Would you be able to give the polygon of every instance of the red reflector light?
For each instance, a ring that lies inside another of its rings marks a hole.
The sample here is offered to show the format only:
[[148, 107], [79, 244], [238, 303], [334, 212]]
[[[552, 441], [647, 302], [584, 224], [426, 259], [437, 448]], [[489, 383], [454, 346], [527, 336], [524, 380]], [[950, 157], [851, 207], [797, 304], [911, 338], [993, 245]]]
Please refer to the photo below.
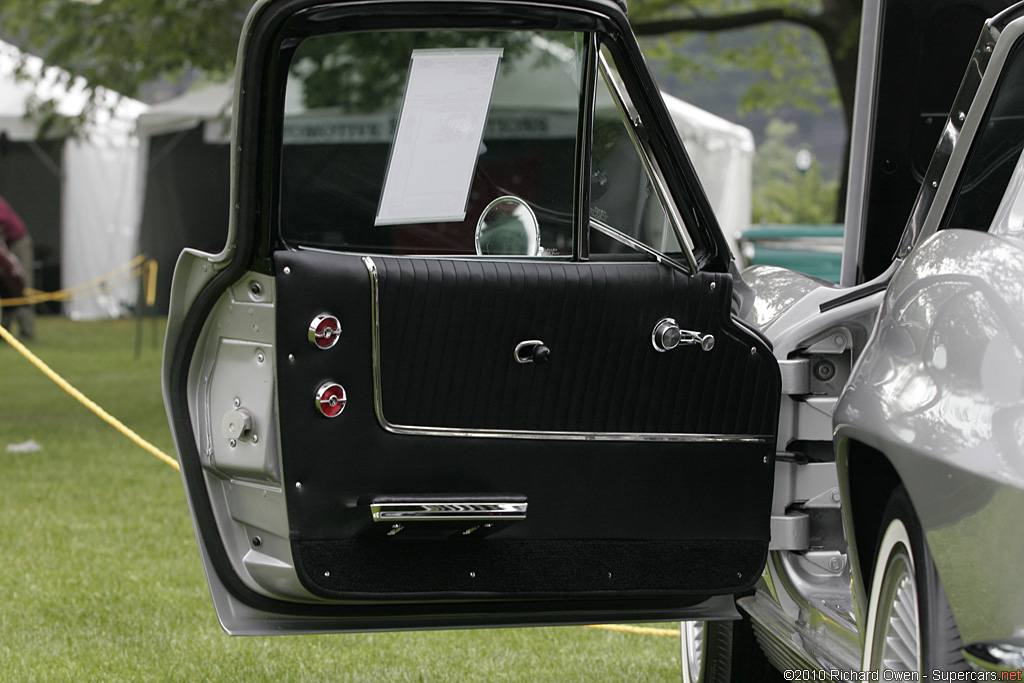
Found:
[[316, 406], [318, 411], [326, 417], [331, 418], [338, 416], [344, 410], [347, 400], [346, 391], [340, 384], [328, 382], [322, 385], [318, 390], [316, 396]]
[[334, 316], [326, 314], [322, 314], [315, 317], [310, 324], [308, 331], [308, 339], [315, 346], [324, 350], [329, 349], [337, 343], [341, 333], [341, 325], [339, 320]]

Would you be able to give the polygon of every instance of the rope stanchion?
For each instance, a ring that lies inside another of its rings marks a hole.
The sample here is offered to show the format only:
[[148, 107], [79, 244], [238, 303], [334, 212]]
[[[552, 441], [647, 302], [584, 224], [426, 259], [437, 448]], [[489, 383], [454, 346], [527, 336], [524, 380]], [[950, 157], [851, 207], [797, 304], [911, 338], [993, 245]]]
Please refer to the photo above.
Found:
[[53, 370], [12, 335], [7, 329], [0, 327], [0, 337], [14, 348], [25, 358], [59, 386], [86, 407], [133, 442], [166, 464], [177, 470], [180, 469], [177, 461], [144, 439], [83, 394]]

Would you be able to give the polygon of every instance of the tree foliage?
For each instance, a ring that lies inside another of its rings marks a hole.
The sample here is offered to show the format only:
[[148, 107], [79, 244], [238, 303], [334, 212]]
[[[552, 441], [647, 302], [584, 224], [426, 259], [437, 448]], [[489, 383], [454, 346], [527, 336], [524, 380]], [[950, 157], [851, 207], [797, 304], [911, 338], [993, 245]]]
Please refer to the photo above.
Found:
[[796, 125], [773, 118], [766, 128], [766, 140], [759, 148], [754, 167], [753, 223], [802, 224], [824, 224], [833, 222], [837, 200], [838, 182], [825, 182], [821, 176], [819, 164], [815, 162], [803, 172], [799, 171], [795, 162], [798, 149], [791, 144], [798, 131]]
[[242, 22], [253, 0], [4, 0], [0, 15], [3, 32], [25, 50], [41, 57], [47, 64], [58, 66], [87, 81], [92, 87], [101, 86], [128, 96], [137, 96], [145, 83], [173, 77], [191, 69], [199, 69], [210, 74], [224, 74], [232, 69]]
[[[86, 79], [92, 86], [103, 86], [128, 96], [137, 96], [145, 83], [174, 77], [194, 68], [213, 75], [227, 73], [232, 68], [240, 29], [253, 0], [4, 0], [2, 31], [31, 52]], [[783, 30], [762, 33], [759, 40], [736, 47], [710, 43], [714, 59], [748, 69], [760, 70], [766, 76], [745, 94], [743, 108], [773, 109], [784, 103], [813, 109], [829, 99], [842, 105], [848, 124], [851, 119], [856, 68], [856, 49], [862, 0], [629, 0], [631, 21], [637, 35], [661, 38], [650, 47], [655, 56], [666, 58], [676, 70], [689, 75], [702, 73], [701, 63], [682, 56], [674, 48], [691, 33], [715, 34], [741, 28], [785, 25]], [[830, 64], [834, 79], [822, 70], [822, 63]], [[807, 31], [817, 38], [809, 41]]]
[[516, 57], [529, 51], [531, 32], [450, 31], [430, 30], [353, 33], [344, 36], [326, 35], [305, 40], [293, 54], [290, 70], [302, 83], [304, 104], [311, 109], [337, 107], [349, 112], [367, 113], [398, 106], [406, 82], [410, 56], [414, 49], [447, 48], [478, 48], [501, 47], [503, 51], [502, 69], [512, 68]]
[[783, 104], [815, 109], [825, 99], [842, 106], [848, 128], [851, 123], [856, 82], [857, 51], [862, 0], [634, 0], [630, 4], [630, 16], [636, 35], [660, 39], [652, 49], [678, 70], [695, 69], [697, 63], [680, 56], [679, 46], [694, 34], [715, 35], [742, 29], [760, 28], [755, 39], [737, 47], [714, 40], [708, 42], [712, 57], [717, 61], [764, 73], [764, 79], [755, 84], [742, 100], [745, 107], [771, 110]]
[[[712, 37], [706, 41], [711, 59], [722, 64], [755, 71], [763, 75], [743, 95], [740, 101], [741, 112], [755, 109], [772, 112], [782, 107], [796, 107], [818, 112], [823, 103], [837, 104], [842, 109], [847, 135], [835, 210], [830, 220], [840, 220], [845, 210], [846, 178], [849, 155], [849, 132], [852, 128], [861, 15], [863, 0], [632, 0], [630, 4], [631, 22], [637, 35], [653, 39], [654, 45], [646, 49], [652, 56], [663, 58], [676, 73], [700, 75], [703, 62], [685, 56], [680, 46], [697, 34]], [[739, 29], [754, 29], [739, 46], [716, 37]]]
[[[695, 33], [712, 37], [706, 41], [710, 59], [763, 74], [742, 96], [741, 109], [773, 110], [783, 105], [815, 110], [825, 103], [840, 104], [849, 131], [853, 111], [860, 13], [863, 0], [629, 0], [630, 18], [637, 35], [648, 38], [650, 56], [663, 59], [685, 79], [708, 74], [707, 60], [689, 56], [678, 47]], [[86, 80], [92, 87], [101, 86], [128, 96], [138, 96], [145, 84], [199, 70], [212, 77], [228, 74], [233, 66], [238, 38], [246, 13], [254, 0], [4, 0], [0, 29], [26, 49]], [[743, 27], [756, 29], [753, 39], [739, 45], [713, 37]], [[386, 68], [355, 83], [365, 90], [389, 84], [391, 73]], [[325, 69], [319, 80], [338, 79], [337, 69]], [[85, 115], [104, 104], [101, 96], [95, 96]], [[47, 115], [47, 102], [40, 103], [40, 119]]]

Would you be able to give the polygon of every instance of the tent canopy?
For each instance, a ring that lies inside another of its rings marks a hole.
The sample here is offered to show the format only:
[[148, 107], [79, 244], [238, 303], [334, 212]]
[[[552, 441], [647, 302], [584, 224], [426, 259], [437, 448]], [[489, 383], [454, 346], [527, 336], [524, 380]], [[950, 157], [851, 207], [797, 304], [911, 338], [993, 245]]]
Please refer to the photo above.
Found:
[[[752, 195], [752, 167], [755, 150], [754, 138], [750, 130], [685, 102], [669, 94], [663, 94], [667, 107], [685, 147], [692, 160], [725, 234], [735, 252], [735, 235], [748, 228], [750, 223]], [[138, 135], [143, 139], [202, 127], [202, 140], [211, 145], [229, 143], [233, 83], [229, 81], [218, 84], [209, 84], [172, 100], [153, 106], [138, 118]], [[522, 70], [524, 87], [538, 88], [536, 71]], [[492, 112], [500, 111], [504, 104], [513, 109], [516, 103], [513, 96], [508, 103], [492, 102]], [[288, 108], [294, 112], [302, 106], [292, 103]], [[298, 88], [288, 88], [285, 92], [296, 93]], [[567, 103], [571, 109], [576, 103]]]
[[[134, 133], [136, 119], [147, 105], [105, 89], [96, 89], [100, 105], [76, 138], [63, 137], [68, 131], [57, 131], [53, 140], [38, 142], [38, 125], [27, 117], [34, 103], [53, 99], [57, 114], [70, 118], [79, 117], [90, 103], [85, 81], [55, 67], [45, 67], [40, 58], [23, 54], [16, 47], [0, 41], [0, 133], [6, 141], [0, 157], [0, 191], [26, 221], [35, 243], [37, 262], [52, 261], [53, 271], [60, 270], [59, 288], [67, 288], [99, 279], [133, 259], [137, 249], [139, 190], [139, 149]], [[136, 300], [137, 286], [129, 283], [110, 287], [92, 297], [73, 300], [65, 304], [65, 312], [75, 320], [124, 315]], [[20, 63], [28, 78], [19, 77], [15, 71]]]
[[[70, 118], [80, 116], [90, 101], [86, 81], [56, 67], [46, 67], [40, 58], [23, 53], [13, 45], [0, 41], [0, 131], [13, 141], [28, 141], [37, 139], [37, 125], [26, 117], [33, 103], [53, 99], [57, 114]], [[113, 144], [127, 144], [134, 130], [137, 117], [147, 109], [147, 105], [104, 88], [97, 88], [96, 93], [102, 105], [96, 110], [94, 119], [85, 127], [83, 134], [96, 142], [107, 142]], [[24, 78], [16, 75], [17, 66], [23, 62]]]
[[[153, 106], [138, 117], [138, 135], [147, 157], [145, 203], [141, 213], [141, 249], [158, 259], [161, 273], [169, 273], [183, 247], [188, 246], [207, 251], [219, 251], [226, 237], [229, 205], [230, 123], [234, 86], [231, 81], [215, 84], [204, 84], [175, 99]], [[729, 242], [736, 253], [734, 235], [749, 227], [751, 212], [751, 177], [754, 143], [751, 131], [665, 94], [666, 104]], [[525, 69], [511, 69], [503, 75], [505, 85], [491, 103], [489, 119], [514, 129], [524, 98], [516, 93], [531, 92], [526, 101], [544, 101], [548, 130], [575, 133], [576, 97], [574, 91], [563, 87], [567, 65], [575, 57], [572, 49], [536, 37], [541, 51], [556, 57]], [[338, 130], [359, 129], [361, 142], [388, 143], [396, 114], [384, 112], [351, 118], [330, 109], [307, 110], [298, 83], [285, 89], [290, 122], [283, 135], [304, 138], [340, 134]], [[158, 288], [160, 306], [165, 308], [169, 290], [169, 276], [163, 276]], [[567, 125], [556, 125], [556, 121], [565, 124], [563, 113], [571, 116]], [[340, 120], [354, 125], [338, 126]]]

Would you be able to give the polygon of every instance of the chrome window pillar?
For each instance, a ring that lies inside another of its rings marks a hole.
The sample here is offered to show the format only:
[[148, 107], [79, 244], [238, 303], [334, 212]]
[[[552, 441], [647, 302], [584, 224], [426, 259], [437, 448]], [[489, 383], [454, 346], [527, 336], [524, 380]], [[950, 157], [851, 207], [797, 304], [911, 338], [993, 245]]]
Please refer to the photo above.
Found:
[[[630, 113], [626, 97], [623, 90], [617, 82], [603, 53], [598, 52], [597, 58], [601, 74], [611, 94], [631, 140], [660, 201], [686, 258], [690, 273], [696, 273], [698, 269], [691, 238], [684, 228], [684, 222], [672, 198], [665, 181], [646, 146], [637, 133], [637, 128], [642, 125], [639, 115], [634, 118]], [[678, 264], [669, 260], [674, 265]]]

